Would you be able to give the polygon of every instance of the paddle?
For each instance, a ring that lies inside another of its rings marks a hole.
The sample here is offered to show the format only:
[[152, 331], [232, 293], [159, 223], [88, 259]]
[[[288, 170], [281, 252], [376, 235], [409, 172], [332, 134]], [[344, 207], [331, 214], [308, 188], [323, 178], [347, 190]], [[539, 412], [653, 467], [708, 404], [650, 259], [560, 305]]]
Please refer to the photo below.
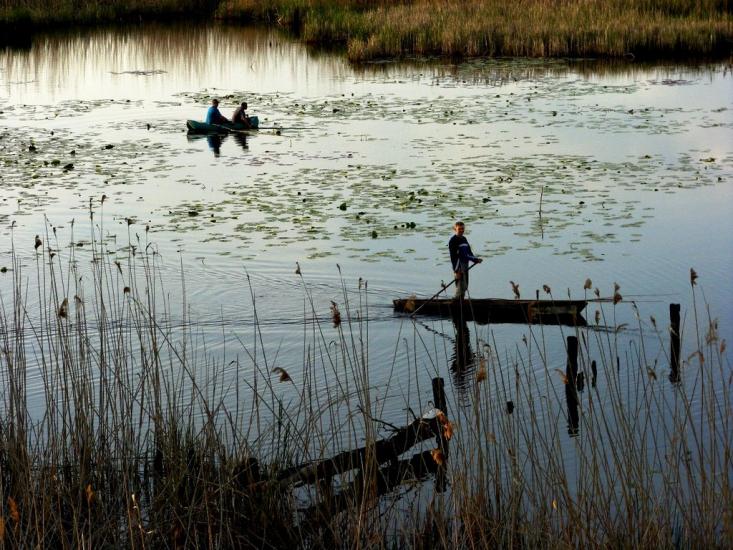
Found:
[[260, 126], [248, 129], [237, 129], [218, 124], [212, 124], [210, 125], [222, 129], [228, 132], [241, 133], [249, 134], [248, 133], [253, 130], [289, 130], [312, 129], [317, 129], [314, 127], [290, 127], [264, 126]]
[[[444, 284], [440, 290], [432, 296], [415, 310], [409, 317], [414, 317], [422, 308], [431, 302], [458, 280], [454, 278], [450, 283]], [[478, 263], [474, 263], [469, 266], [466, 272], [470, 271]]]
[[250, 130], [246, 130], [242, 129], [242, 130], [231, 128], [228, 127], [223, 125], [217, 124], [212, 124], [210, 125], [219, 128], [226, 131], [226, 132], [239, 133], [248, 134]]

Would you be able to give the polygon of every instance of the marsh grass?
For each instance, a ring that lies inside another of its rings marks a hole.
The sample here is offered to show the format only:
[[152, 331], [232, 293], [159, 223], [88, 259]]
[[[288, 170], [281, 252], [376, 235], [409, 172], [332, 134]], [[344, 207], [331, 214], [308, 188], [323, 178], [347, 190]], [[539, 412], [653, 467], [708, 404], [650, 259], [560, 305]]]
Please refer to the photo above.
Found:
[[190, 17], [202, 14], [210, 14], [217, 6], [219, 0], [134, 0], [130, 1], [118, 0], [103, 1], [93, 0], [0, 0], [0, 27], [29, 26], [52, 26], [70, 24], [83, 24], [120, 21], [121, 20], [158, 19], [173, 17]]
[[217, 17], [252, 21], [265, 20], [291, 29], [305, 41], [317, 44], [341, 44], [347, 49], [349, 60], [359, 61], [415, 55], [557, 57], [622, 57], [626, 56], [669, 57], [730, 56], [733, 24], [729, 2], [725, 0], [683, 0], [581, 1], [543, 0], [498, 1], [419, 0], [396, 2], [380, 0], [224, 0], [216, 11]]
[[[266, 349], [252, 288], [254, 322], [249, 335], [235, 334], [223, 354], [210, 352], [205, 334], [198, 332], [182, 280], [181, 303], [173, 303], [163, 283], [154, 243], [134, 239], [121, 251], [101, 240], [103, 225], [91, 233], [91, 251], [60, 246], [51, 227], [29, 263], [13, 250], [11, 295], [0, 295], [1, 394], [0, 407], [0, 539], [5, 547], [297, 547], [366, 545], [371, 547], [616, 546], [727, 546], [733, 541], [730, 364], [715, 321], [693, 311], [695, 352], [684, 351], [681, 381], [666, 384], [662, 366], [668, 337], [667, 328], [639, 320], [639, 336], [624, 350], [614, 318], [618, 303], [601, 312], [597, 329], [566, 329], [581, 340], [579, 365], [590, 381], [591, 361], [597, 361], [598, 380], [584, 388], [564, 385], [547, 359], [548, 340], [543, 327], [531, 327], [514, 353], [500, 353], [493, 339], [478, 337], [474, 368], [453, 375], [467, 377], [447, 406], [453, 429], [447, 465], [447, 489], [430, 479], [414, 480], [379, 498], [379, 469], [369, 448], [390, 429], [380, 419], [389, 388], [374, 386], [369, 369], [390, 367], [371, 363], [367, 285], [360, 282], [358, 294], [346, 291], [328, 316], [317, 316], [330, 305], [316, 303], [302, 274], [305, 304], [302, 368], [277, 363], [277, 350]], [[415, 370], [403, 398], [405, 410], [429, 407], [421, 386], [438, 374], [451, 349], [450, 338], [430, 337], [407, 322], [396, 336], [395, 362]], [[365, 444], [368, 452], [357, 470], [307, 487], [281, 483], [300, 466]], [[313, 507], [341, 493], [340, 510]], [[567, 392], [575, 395], [579, 413], [574, 427]], [[428, 351], [426, 364], [418, 364], [419, 350]]]
[[488, 2], [476, 0], [408, 0], [400, 2], [381, 0], [168, 0], [101, 1], [97, 0], [0, 0], [0, 28], [7, 29], [5, 43], [18, 38], [10, 31], [45, 26], [178, 18], [215, 18], [228, 21], [265, 22], [287, 28], [308, 43], [345, 48], [349, 59], [356, 62], [415, 55], [543, 57], [664, 57], [689, 58], [730, 56], [733, 25], [729, 0], [601, 0], [579, 1], [553, 0], [499, 0]]

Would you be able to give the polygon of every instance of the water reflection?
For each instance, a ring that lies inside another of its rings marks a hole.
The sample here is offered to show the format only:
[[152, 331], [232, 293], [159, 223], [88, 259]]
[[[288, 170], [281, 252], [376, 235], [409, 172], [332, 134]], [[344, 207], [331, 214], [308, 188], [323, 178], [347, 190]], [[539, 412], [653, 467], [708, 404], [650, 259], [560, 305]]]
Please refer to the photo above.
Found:
[[[426, 58], [409, 61], [349, 65], [340, 52], [327, 52], [308, 48], [275, 30], [222, 24], [147, 23], [135, 25], [59, 30], [22, 37], [21, 48], [0, 50], [0, 72], [5, 72], [8, 81], [39, 81], [45, 85], [23, 92], [40, 95], [37, 99], [26, 95], [25, 102], [58, 100], [60, 95], [75, 99], [104, 97], [111, 93], [117, 96], [151, 98], [183, 92], [193, 82], [201, 82], [206, 90], [276, 90], [281, 93], [296, 91], [300, 94], [333, 91], [334, 83], [349, 79], [382, 81], [386, 78], [397, 78], [434, 85], [464, 86], [471, 85], [497, 87], [518, 82], [569, 75], [590, 76], [645, 74], [654, 67], [660, 78], [681, 73], [679, 62], [668, 67], [625, 62], [549, 60], [470, 59], [460, 63], [448, 62], [444, 59]], [[713, 65], [699, 64], [685, 67], [685, 74], [713, 72]]]
[[248, 138], [247, 134], [241, 133], [234, 133], [233, 136], [234, 141], [240, 146], [243, 151], [248, 152], [249, 147], [247, 142], [247, 138]]
[[454, 342], [454, 349], [451, 358], [450, 369], [454, 379], [454, 387], [456, 388], [460, 402], [465, 405], [469, 403], [468, 395], [474, 378], [473, 374], [476, 369], [476, 358], [471, 346], [471, 336], [466, 320], [457, 317], [453, 317], [453, 321], [455, 337]]
[[[187, 134], [187, 139], [190, 144], [194, 144], [205, 140], [214, 157], [220, 157], [222, 145], [227, 141], [230, 135], [224, 134], [209, 134], [203, 135], [191, 134]], [[240, 147], [242, 151], [247, 153], [249, 152], [248, 135], [241, 133], [231, 134], [232, 141]]]
[[577, 437], [579, 434], [579, 406], [577, 387], [569, 381], [565, 386], [565, 392], [568, 417], [568, 434], [572, 437]]
[[111, 93], [117, 97], [157, 99], [187, 90], [191, 83], [202, 83], [208, 90], [222, 90], [241, 89], [244, 81], [248, 90], [276, 90], [286, 93], [294, 90], [305, 81], [319, 88], [351, 72], [343, 57], [334, 55], [317, 55], [299, 43], [287, 40], [279, 32], [269, 29], [213, 24], [161, 24], [152, 23], [136, 26], [87, 28], [55, 31], [35, 35], [27, 50], [0, 50], [0, 72], [4, 72], [9, 81], [37, 80], [46, 86], [28, 91], [39, 94], [38, 98], [26, 97], [25, 101], [58, 100], [60, 95], [70, 99], [106, 97]]
[[214, 154], [215, 158], [220, 156], [220, 150], [223, 139], [221, 135], [215, 134], [210, 134], [206, 136], [208, 145]]

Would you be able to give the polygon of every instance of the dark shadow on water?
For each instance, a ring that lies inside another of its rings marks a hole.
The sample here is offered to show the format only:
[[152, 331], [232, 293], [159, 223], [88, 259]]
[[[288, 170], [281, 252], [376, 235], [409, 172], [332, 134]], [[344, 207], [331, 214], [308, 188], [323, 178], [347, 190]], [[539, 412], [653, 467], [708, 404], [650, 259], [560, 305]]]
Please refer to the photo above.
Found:
[[[215, 157], [221, 156], [221, 151], [222, 145], [226, 142], [230, 135], [222, 134], [187, 134], [187, 139], [190, 144], [205, 141]], [[247, 136], [246, 134], [231, 134], [234, 142], [238, 144], [242, 151], [249, 152], [249, 146]]]
[[210, 134], [206, 136], [208, 145], [210, 149], [213, 153], [215, 157], [219, 157], [221, 150], [221, 146], [225, 138], [226, 137], [216, 134]]
[[249, 152], [248, 138], [247, 134], [241, 133], [234, 133], [232, 135], [235, 141], [241, 148], [244, 152]]
[[454, 381], [460, 403], [463, 405], [469, 404], [469, 393], [472, 383], [475, 378], [473, 375], [476, 369], [476, 358], [471, 346], [471, 336], [466, 319], [454, 317], [453, 321], [455, 336], [453, 353], [451, 357], [450, 368]]
[[[577, 356], [577, 351], [578, 343], [576, 338], [568, 338], [568, 359], [566, 365], [566, 370], [565, 393], [568, 416], [568, 434], [572, 437], [577, 437], [579, 434], [579, 392], [584, 391], [585, 379], [585, 373], [578, 371]], [[593, 383], [595, 383], [595, 377], [593, 377]]]

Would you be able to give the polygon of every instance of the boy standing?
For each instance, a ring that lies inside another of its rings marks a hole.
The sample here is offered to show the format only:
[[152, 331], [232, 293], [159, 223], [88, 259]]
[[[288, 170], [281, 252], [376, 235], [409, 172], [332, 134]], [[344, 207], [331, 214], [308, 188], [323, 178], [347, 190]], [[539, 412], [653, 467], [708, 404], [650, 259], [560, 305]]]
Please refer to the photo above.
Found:
[[455, 233], [451, 238], [449, 242], [449, 249], [452, 267], [456, 284], [455, 298], [463, 299], [468, 287], [469, 279], [468, 274], [469, 266], [469, 262], [478, 263], [483, 261], [479, 258], [474, 256], [471, 250], [469, 243], [464, 235], [465, 229], [465, 224], [461, 221], [456, 221], [453, 227]]

